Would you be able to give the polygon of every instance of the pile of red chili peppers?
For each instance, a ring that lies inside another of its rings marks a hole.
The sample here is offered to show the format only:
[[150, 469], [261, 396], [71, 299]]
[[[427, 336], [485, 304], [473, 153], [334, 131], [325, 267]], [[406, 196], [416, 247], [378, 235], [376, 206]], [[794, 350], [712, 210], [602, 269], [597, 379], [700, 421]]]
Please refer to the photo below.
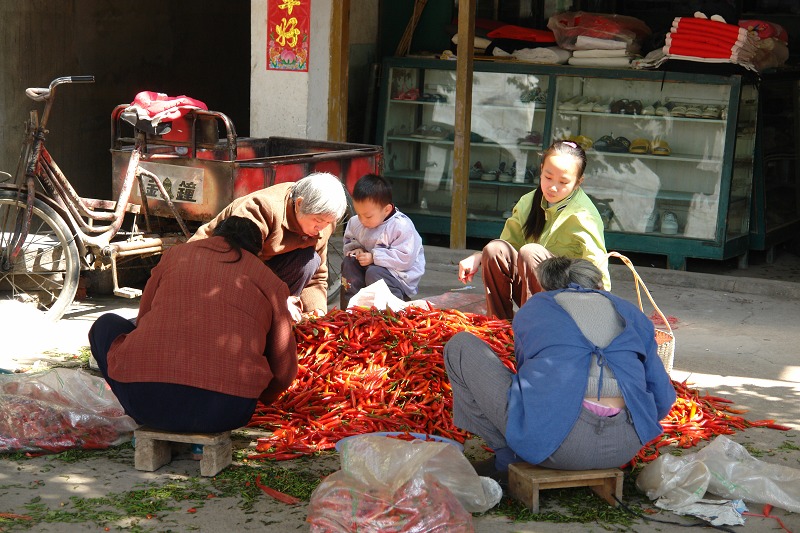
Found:
[[[259, 405], [248, 426], [273, 430], [272, 436], [259, 439], [256, 453], [248, 458], [290, 459], [333, 448], [338, 440], [347, 436], [380, 431], [409, 431], [443, 436], [463, 442], [468, 434], [452, 425], [452, 396], [443, 361], [443, 345], [459, 331], [469, 331], [488, 343], [507, 367], [514, 370], [512, 330], [508, 321], [458, 311], [409, 307], [397, 313], [372, 309], [334, 310], [324, 317], [307, 320], [295, 325], [299, 363], [298, 377], [289, 389], [271, 406]], [[731, 400], [701, 394], [682, 383], [673, 381], [678, 398], [669, 415], [662, 422], [665, 433], [645, 446], [626, 467], [655, 459], [662, 447], [670, 445], [687, 448], [720, 434], [729, 434], [748, 427], [768, 427], [785, 431], [791, 428], [775, 424], [773, 420], [748, 421], [738, 415], [744, 412], [731, 408]]]

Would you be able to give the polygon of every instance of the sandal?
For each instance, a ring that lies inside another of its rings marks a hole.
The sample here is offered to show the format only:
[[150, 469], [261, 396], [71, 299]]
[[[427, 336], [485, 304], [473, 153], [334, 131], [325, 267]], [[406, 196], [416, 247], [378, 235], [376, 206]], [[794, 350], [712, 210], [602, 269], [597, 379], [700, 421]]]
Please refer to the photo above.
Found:
[[630, 146], [629, 151], [630, 153], [639, 154], [646, 154], [650, 153], [651, 145], [649, 140], [642, 138], [638, 138], [633, 140]]
[[695, 105], [691, 105], [686, 108], [685, 116], [688, 118], [702, 118], [702, 110], [699, 106]]
[[622, 99], [614, 102], [610, 104], [610, 112], [614, 114], [623, 114], [629, 103], [628, 99]]
[[625, 106], [624, 113], [628, 115], [642, 115], [642, 102], [639, 100], [635, 100], [630, 102]]
[[659, 156], [668, 156], [672, 153], [669, 145], [666, 141], [659, 139], [652, 141], [651, 150], [651, 154]]
[[614, 139], [613, 143], [610, 148], [610, 151], [616, 153], [628, 153], [631, 146], [631, 140], [621, 136]]
[[720, 108], [715, 105], [709, 105], [704, 108], [702, 114], [702, 118], [709, 119], [718, 119], [720, 116]]
[[589, 138], [585, 136], [581, 135], [571, 136], [567, 139], [580, 145], [583, 150], [586, 151], [590, 149], [593, 145], [593, 141]]
[[688, 108], [682, 104], [672, 102], [667, 106], [670, 111], [671, 115], [675, 117], [684, 117]]
[[656, 117], [657, 116], [670, 116], [670, 112], [668, 107], [659, 103], [658, 104], [654, 104]]
[[593, 145], [594, 149], [600, 151], [611, 151], [611, 147], [614, 143], [614, 139], [609, 135], [604, 135], [596, 140]]

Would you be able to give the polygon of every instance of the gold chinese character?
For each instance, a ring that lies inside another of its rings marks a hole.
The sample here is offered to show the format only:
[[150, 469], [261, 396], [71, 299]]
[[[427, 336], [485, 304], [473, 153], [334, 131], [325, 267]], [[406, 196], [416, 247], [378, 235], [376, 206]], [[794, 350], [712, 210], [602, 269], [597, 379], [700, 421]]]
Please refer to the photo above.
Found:
[[294, 6], [298, 6], [302, 3], [301, 2], [300, 0], [283, 0], [285, 1], [277, 6], [280, 9], [286, 9], [289, 15], [291, 15]]
[[296, 18], [293, 17], [288, 20], [284, 17], [281, 24], [275, 26], [275, 30], [277, 34], [276, 41], [280, 46], [284, 46], [288, 45], [291, 49], [297, 45], [298, 37], [301, 31], [296, 28], [297, 22]]

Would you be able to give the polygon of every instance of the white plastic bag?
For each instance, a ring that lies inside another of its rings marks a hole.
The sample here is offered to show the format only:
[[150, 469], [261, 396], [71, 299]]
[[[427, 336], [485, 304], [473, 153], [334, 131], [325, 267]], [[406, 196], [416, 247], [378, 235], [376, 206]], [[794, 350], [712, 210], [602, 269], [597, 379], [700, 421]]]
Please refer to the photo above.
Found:
[[768, 463], [753, 458], [744, 447], [721, 435], [698, 452], [677, 457], [670, 455], [662, 455], [642, 469], [636, 483], [651, 499], [662, 498], [673, 508], [692, 503], [702, 498], [705, 490], [726, 499], [740, 499], [751, 502], [768, 504], [794, 512], [800, 512], [800, 470]]
[[502, 490], [494, 480], [479, 477], [470, 463], [456, 447], [447, 443], [415, 440], [409, 441], [374, 435], [364, 435], [348, 439], [341, 449], [341, 470], [330, 475], [316, 488], [311, 497], [307, 521], [311, 523], [311, 531], [342, 532], [354, 531], [365, 532], [405, 531], [412, 532], [443, 531], [472, 531], [471, 513], [485, 511], [495, 506], [502, 498]]
[[379, 279], [378, 281], [362, 289], [349, 300], [348, 308], [361, 307], [374, 307], [380, 310], [390, 309], [391, 311], [396, 312], [408, 306], [413, 306], [429, 308], [425, 301], [418, 300], [407, 302], [393, 295], [383, 279]]
[[659, 506], [672, 510], [694, 503], [702, 499], [708, 488], [711, 477], [707, 467], [703, 464], [694, 460], [694, 453], [678, 457], [668, 454], [663, 454], [645, 466], [637, 477], [636, 484], [651, 500], [659, 499]]

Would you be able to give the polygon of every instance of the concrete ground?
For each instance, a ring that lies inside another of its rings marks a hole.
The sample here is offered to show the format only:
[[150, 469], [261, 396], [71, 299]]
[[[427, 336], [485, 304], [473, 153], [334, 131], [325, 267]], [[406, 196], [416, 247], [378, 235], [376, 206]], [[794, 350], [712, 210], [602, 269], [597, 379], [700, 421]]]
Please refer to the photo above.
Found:
[[[796, 339], [800, 317], [800, 257], [787, 252], [777, 254], [774, 263], [752, 261], [749, 270], [731, 272], [729, 266], [720, 265], [715, 272], [677, 272], [643, 266], [636, 266], [661, 310], [675, 319], [676, 352], [672, 377], [711, 394], [731, 399], [738, 408], [750, 410], [744, 416], [751, 420], [770, 418], [793, 428], [790, 432], [751, 428], [730, 437], [760, 460], [800, 471], [800, 350]], [[115, 455], [102, 454], [70, 463], [47, 457], [19, 460], [0, 457], [0, 513], [26, 514], [26, 505], [36, 498], [53, 509], [70, 508], [69, 496], [89, 497], [130, 490], [144, 482], [165, 483], [198, 475], [197, 464], [187, 459], [176, 460], [152, 474], [135, 470], [130, 449]], [[25, 336], [25, 317], [1, 311], [4, 339], [20, 339], [0, 349], [0, 369], [12, 364], [35, 365], [64, 359], [55, 353], [74, 353], [86, 344], [86, 332], [98, 314], [111, 311], [135, 317], [138, 301], [102, 297], [84, 301], [53, 326], [36, 324], [31, 336]], [[306, 504], [291, 507], [261, 496], [250, 511], [243, 512], [236, 497], [214, 498], [192, 513], [182, 511], [161, 514], [157, 519], [110, 524], [112, 530], [187, 531], [305, 530]], [[477, 312], [484, 309], [481, 280], [477, 277], [469, 290], [456, 280], [457, 262], [467, 253], [426, 246], [428, 266], [419, 296], [442, 306]], [[515, 523], [494, 515], [475, 518], [475, 531], [490, 533], [604, 531], [603, 524], [532, 522]], [[625, 266], [612, 265], [613, 292], [636, 302], [633, 281]], [[29, 531], [98, 531], [96, 522], [70, 523], [38, 523]], [[753, 532], [774, 531], [778, 526], [775, 520], [750, 517], [737, 530]], [[685, 527], [636, 519], [629, 531], [682, 531]], [[302, 467], [329, 471], [338, 468], [335, 453], [303, 462]], [[781, 519], [787, 531], [800, 531], [800, 515], [777, 508], [772, 513]], [[257, 432], [236, 431], [236, 448], [254, 447]], [[654, 516], [659, 520], [683, 524], [692, 521], [665, 511]], [[751, 503], [750, 512], [761, 513], [763, 505]], [[543, 511], [549, 505], [546, 491], [542, 499]], [[0, 531], [9, 526], [0, 522]]]

